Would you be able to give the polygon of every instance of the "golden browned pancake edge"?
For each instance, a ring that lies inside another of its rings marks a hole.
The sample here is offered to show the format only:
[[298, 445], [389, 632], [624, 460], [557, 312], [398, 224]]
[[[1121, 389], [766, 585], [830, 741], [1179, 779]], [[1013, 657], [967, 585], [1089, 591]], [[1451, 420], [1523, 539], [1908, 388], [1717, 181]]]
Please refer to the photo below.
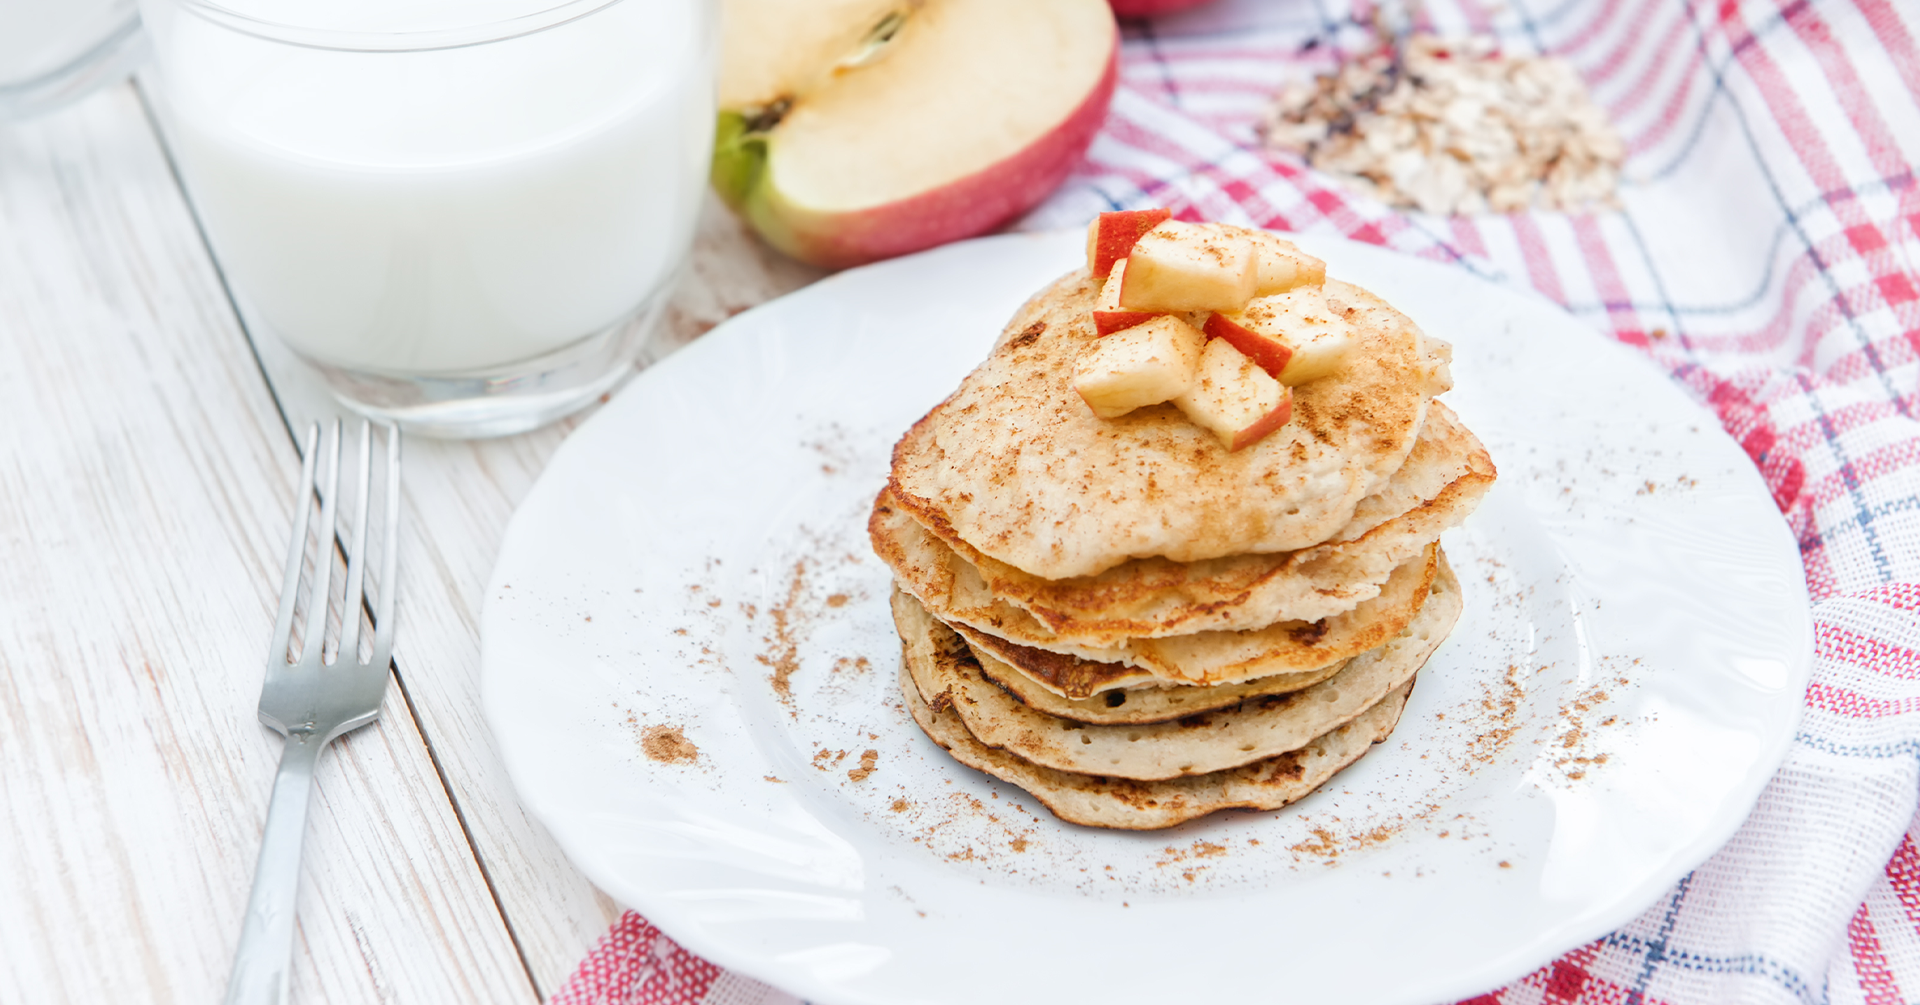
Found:
[[972, 650], [956, 647], [954, 634], [905, 594], [895, 593], [892, 607], [900, 636], [932, 639], [924, 648], [941, 658], [915, 660], [909, 671], [923, 698], [936, 707], [951, 706], [974, 737], [987, 746], [1004, 749], [1031, 763], [1063, 771], [1153, 781], [1225, 770], [1294, 750], [1358, 716], [1412, 677], [1457, 622], [1462, 607], [1458, 584], [1447, 570], [1417, 620], [1385, 643], [1351, 660], [1335, 676], [1300, 691], [1245, 699], [1233, 706], [1153, 724], [1092, 724], [1056, 716], [1028, 705], [993, 680]]
[[[977, 648], [985, 648], [1065, 698], [1085, 698], [1111, 688], [1162, 682], [1169, 684], [1215, 686], [1285, 675], [1302, 675], [1339, 662], [1381, 644], [1413, 620], [1424, 603], [1439, 565], [1437, 545], [1429, 544], [1422, 554], [1396, 568], [1378, 595], [1341, 614], [1315, 622], [1280, 622], [1261, 628], [1131, 640], [1104, 660], [1088, 659], [1015, 643], [956, 621], [950, 623]], [[1143, 671], [1148, 680], [1136, 679]]]
[[1349, 611], [1375, 595], [1392, 572], [1472, 511], [1496, 477], [1484, 448], [1436, 401], [1428, 425], [1436, 427], [1381, 494], [1386, 502], [1362, 501], [1364, 510], [1334, 542], [1288, 554], [1236, 556], [1197, 563], [1176, 563], [1161, 559], [1136, 560], [1096, 577], [1044, 581], [979, 556], [978, 565], [915, 517], [889, 488], [880, 493], [869, 521], [870, 543], [907, 589], [944, 621], [966, 624], [1018, 644], [1107, 662], [1133, 639], [1260, 628], [1281, 621], [1317, 621]]
[[1145, 724], [1169, 721], [1236, 705], [1245, 700], [1298, 691], [1332, 677], [1352, 661], [1345, 661], [1308, 671], [1285, 673], [1245, 682], [1204, 687], [1162, 684], [1115, 688], [1082, 699], [1059, 696], [1022, 671], [998, 659], [993, 651], [978, 644], [961, 627], [948, 625], [967, 641], [984, 675], [1024, 703], [1055, 717], [1094, 724]]
[[935, 710], [922, 699], [903, 664], [901, 672], [901, 697], [921, 730], [959, 762], [1028, 791], [1059, 818], [1074, 824], [1124, 830], [1159, 830], [1224, 809], [1272, 810], [1300, 800], [1391, 734], [1412, 686], [1411, 681], [1351, 722], [1296, 751], [1223, 772], [1150, 782], [1076, 774], [1037, 766], [1003, 750], [987, 747], [972, 736], [951, 709]]

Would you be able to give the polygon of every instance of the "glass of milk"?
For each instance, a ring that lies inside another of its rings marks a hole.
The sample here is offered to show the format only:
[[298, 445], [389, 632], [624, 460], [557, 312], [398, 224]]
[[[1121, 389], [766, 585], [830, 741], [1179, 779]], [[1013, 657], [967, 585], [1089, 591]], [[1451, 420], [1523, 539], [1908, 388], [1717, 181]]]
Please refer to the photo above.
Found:
[[145, 52], [136, 0], [0, 0], [0, 119], [22, 118], [52, 110], [123, 78]]
[[169, 143], [220, 265], [246, 315], [314, 367], [345, 405], [429, 436], [490, 436], [527, 430], [589, 403], [629, 374], [691, 243], [710, 158], [718, 22], [715, 4], [701, 0], [140, 0], [156, 57], [158, 102]]

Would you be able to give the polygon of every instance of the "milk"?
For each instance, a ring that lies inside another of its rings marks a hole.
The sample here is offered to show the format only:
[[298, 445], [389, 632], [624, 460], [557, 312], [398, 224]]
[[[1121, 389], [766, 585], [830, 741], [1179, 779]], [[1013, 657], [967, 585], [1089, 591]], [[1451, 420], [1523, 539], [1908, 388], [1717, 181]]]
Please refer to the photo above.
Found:
[[[709, 159], [713, 118], [714, 20], [702, 0], [620, 0], [569, 23], [510, 39], [436, 51], [344, 52], [263, 40], [181, 10], [170, 0], [143, 0], [163, 74], [160, 87], [167, 135], [221, 266], [241, 298], [287, 343], [313, 360], [355, 371], [392, 374], [486, 373], [557, 350], [618, 323], [665, 286], [689, 245]], [[279, 0], [242, 13], [321, 28], [390, 31], [435, 30], [517, 13], [513, 1], [473, 2]]]

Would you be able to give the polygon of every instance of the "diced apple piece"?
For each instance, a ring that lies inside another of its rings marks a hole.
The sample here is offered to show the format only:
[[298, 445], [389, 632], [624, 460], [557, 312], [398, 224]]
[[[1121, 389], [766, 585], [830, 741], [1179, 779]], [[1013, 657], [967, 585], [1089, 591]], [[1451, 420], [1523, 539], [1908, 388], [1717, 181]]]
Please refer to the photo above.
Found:
[[1444, 393], [1453, 387], [1450, 368], [1454, 350], [1450, 342], [1423, 333], [1421, 341], [1422, 347], [1424, 379], [1423, 393], [1430, 397]]
[[1256, 442], [1290, 420], [1292, 407], [1291, 388], [1283, 385], [1225, 339], [1211, 339], [1205, 345], [1194, 382], [1188, 390], [1172, 401], [1192, 421], [1214, 433], [1229, 451], [1236, 451]]
[[1073, 387], [1100, 418], [1116, 418], [1136, 408], [1165, 402], [1188, 390], [1194, 382], [1206, 340], [1201, 332], [1177, 318], [1164, 315], [1100, 339], [1083, 349], [1076, 363]]
[[1256, 260], [1251, 242], [1246, 235], [1168, 219], [1138, 239], [1130, 255], [1120, 298], [1122, 308], [1155, 312], [1237, 311], [1253, 297], [1257, 278]]
[[[1337, 372], [1358, 339], [1352, 318], [1355, 308], [1326, 296], [1324, 286], [1304, 286], [1279, 295], [1256, 297], [1245, 309], [1226, 318], [1235, 328], [1269, 339], [1283, 341], [1291, 350], [1291, 355], [1274, 375], [1284, 384], [1294, 387]], [[1209, 335], [1220, 325], [1210, 321]]]
[[1094, 277], [1108, 277], [1117, 262], [1128, 257], [1140, 237], [1171, 217], [1171, 211], [1164, 208], [1102, 213], [1089, 224], [1087, 251], [1088, 268]]
[[1237, 313], [1216, 312], [1208, 316], [1203, 331], [1210, 337], [1227, 341], [1263, 368], [1268, 374], [1277, 378], [1285, 369], [1295, 351], [1285, 338], [1268, 332]]
[[1138, 325], [1161, 315], [1152, 312], [1123, 310], [1119, 305], [1119, 296], [1126, 266], [1126, 258], [1115, 263], [1101, 291], [1092, 314], [1097, 333], [1104, 336]]
[[1304, 252], [1291, 242], [1269, 231], [1220, 223], [1206, 224], [1220, 231], [1245, 235], [1253, 245], [1257, 261], [1256, 296], [1265, 296], [1280, 293], [1301, 286], [1315, 286], [1323, 284], [1325, 279], [1325, 262]]
[[1256, 296], [1264, 296], [1282, 293], [1301, 286], [1319, 286], [1324, 283], [1326, 272], [1324, 261], [1299, 250], [1293, 243], [1269, 232], [1256, 230], [1249, 235], [1255, 249], [1257, 263]]

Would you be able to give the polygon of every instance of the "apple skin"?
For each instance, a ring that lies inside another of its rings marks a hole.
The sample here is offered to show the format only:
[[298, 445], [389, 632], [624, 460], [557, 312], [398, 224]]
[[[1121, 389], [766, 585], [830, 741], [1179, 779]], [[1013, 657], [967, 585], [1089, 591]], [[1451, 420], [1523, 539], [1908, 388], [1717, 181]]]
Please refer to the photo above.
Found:
[[1236, 452], [1262, 439], [1290, 421], [1292, 409], [1292, 399], [1291, 388], [1283, 387], [1283, 395], [1280, 403], [1253, 424], [1237, 431], [1228, 447], [1229, 452]]
[[1095, 277], [1104, 278], [1110, 275], [1116, 263], [1128, 257], [1140, 237], [1171, 217], [1171, 210], [1164, 208], [1101, 213], [1089, 226], [1088, 259], [1090, 273]]
[[1223, 313], [1210, 314], [1203, 331], [1210, 337], [1222, 338], [1251, 359], [1278, 380], [1294, 354], [1292, 347], [1276, 337], [1250, 329], [1236, 322]]
[[1149, 312], [1127, 311], [1094, 311], [1093, 315], [1097, 336], [1104, 337], [1144, 323], [1162, 315]]
[[1114, 263], [1103, 286], [1092, 315], [1097, 334], [1103, 337], [1149, 321], [1161, 315], [1150, 312], [1120, 310], [1118, 303], [1119, 289], [1124, 280], [1126, 259], [1122, 258]]
[[1229, 452], [1237, 451], [1261, 439], [1292, 419], [1292, 388], [1279, 383], [1257, 363], [1224, 338], [1207, 339], [1193, 385], [1172, 400], [1176, 407], [1197, 425], [1212, 432]]
[[778, 133], [752, 133], [738, 112], [720, 113], [710, 178], [718, 194], [774, 247], [801, 261], [831, 269], [857, 266], [988, 233], [1016, 219], [1051, 193], [1077, 165], [1105, 119], [1117, 82], [1118, 36], [1102, 77], [1079, 105], [1047, 134], [1014, 154], [945, 185], [892, 203], [846, 212], [823, 212], [789, 202], [769, 183], [766, 170], [768, 142], [777, 142]]

